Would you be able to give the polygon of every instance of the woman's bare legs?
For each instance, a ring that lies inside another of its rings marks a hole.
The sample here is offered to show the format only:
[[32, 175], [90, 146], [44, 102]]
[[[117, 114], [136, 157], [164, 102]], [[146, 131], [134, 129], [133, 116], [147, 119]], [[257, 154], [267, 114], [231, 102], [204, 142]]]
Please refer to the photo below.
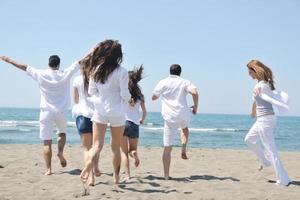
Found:
[[127, 136], [123, 136], [121, 140], [122, 140], [121, 143], [121, 155], [123, 163], [125, 167], [125, 180], [129, 180], [131, 178], [130, 175], [129, 157], [128, 146], [128, 138]]
[[138, 142], [138, 138], [130, 138], [129, 141], [129, 152], [130, 156], [134, 158], [134, 163], [136, 167], [138, 167], [140, 162], [137, 151]]
[[112, 159], [114, 173], [113, 171], [113, 173], [114, 183], [117, 184], [119, 183], [119, 179], [120, 179], [119, 175], [120, 171], [121, 157], [120, 149], [121, 145], [121, 139], [123, 135], [124, 131], [124, 126], [120, 126], [118, 127], [111, 127], [111, 148], [113, 156], [113, 161]]
[[100, 151], [101, 151], [103, 147], [105, 134], [107, 126], [106, 124], [94, 123], [93, 124], [93, 145], [91, 149], [89, 150], [88, 154], [88, 158], [86, 162], [85, 161], [85, 166], [81, 173], [80, 177], [84, 183], [85, 182], [86, 182], [92, 169], [94, 163], [97, 156], [98, 155], [100, 155]]

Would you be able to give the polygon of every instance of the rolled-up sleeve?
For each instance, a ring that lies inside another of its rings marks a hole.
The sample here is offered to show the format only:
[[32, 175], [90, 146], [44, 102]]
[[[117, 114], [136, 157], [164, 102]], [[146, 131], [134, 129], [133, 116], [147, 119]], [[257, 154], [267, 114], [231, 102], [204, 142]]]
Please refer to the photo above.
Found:
[[71, 76], [75, 73], [80, 69], [80, 65], [78, 61], [76, 61], [72, 63], [71, 66], [69, 66], [65, 71], [70, 74], [68, 75]]
[[155, 87], [152, 92], [152, 94], [158, 97], [161, 95], [163, 88], [163, 84], [161, 80]]
[[189, 81], [186, 81], [186, 89], [188, 92], [192, 92], [193, 90], [197, 90], [197, 87]]
[[39, 77], [39, 70], [36, 69], [30, 66], [29, 65], [26, 69], [27, 74], [35, 80], [38, 81]]

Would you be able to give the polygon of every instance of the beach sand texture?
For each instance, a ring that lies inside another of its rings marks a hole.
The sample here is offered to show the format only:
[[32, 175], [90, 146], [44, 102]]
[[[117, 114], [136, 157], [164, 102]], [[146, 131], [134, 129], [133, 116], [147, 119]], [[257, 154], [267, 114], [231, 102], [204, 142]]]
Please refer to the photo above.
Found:
[[[237, 199], [282, 200], [286, 199], [293, 200], [300, 199], [300, 152], [280, 152], [283, 163], [293, 182], [289, 187], [276, 186], [268, 180], [274, 181], [275, 177], [272, 168], [267, 168], [262, 171], [258, 171], [259, 164], [254, 154], [247, 150], [197, 149], [188, 149], [189, 160], [181, 160], [180, 155], [180, 148], [173, 148], [170, 174], [173, 180], [164, 181], [161, 158], [162, 148], [142, 147], [138, 150], [142, 164], [137, 168], [131, 166], [131, 174], [133, 178], [126, 183], [122, 182], [117, 186], [112, 183], [112, 173], [111, 154], [109, 146], [106, 144], [102, 151], [99, 165], [103, 174], [96, 178], [95, 187], [84, 188], [79, 177], [80, 170], [83, 165], [83, 159], [82, 148], [78, 145], [67, 145], [65, 149], [65, 155], [68, 161], [68, 166], [62, 169], [56, 156], [57, 148], [53, 143], [52, 169], [54, 174], [50, 176], [44, 176], [45, 165], [42, 155], [42, 145], [6, 145], [0, 145], [0, 200], [17, 199], [29, 199], [33, 200], [52, 199], [62, 200], [67, 199], [134, 199], [141, 200], [145, 199], [158, 200], [168, 199], [179, 200], [187, 199], [202, 200]], [[121, 181], [125, 175], [121, 174]]]

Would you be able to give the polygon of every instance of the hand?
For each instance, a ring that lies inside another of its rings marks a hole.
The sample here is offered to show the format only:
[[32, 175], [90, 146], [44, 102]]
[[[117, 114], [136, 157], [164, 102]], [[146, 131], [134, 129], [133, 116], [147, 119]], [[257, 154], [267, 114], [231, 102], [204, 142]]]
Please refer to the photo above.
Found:
[[253, 119], [254, 117], [255, 119], [256, 115], [255, 113], [251, 113], [250, 115]]
[[261, 92], [261, 87], [258, 87], [254, 89], [253, 92], [253, 96], [258, 96]]
[[144, 124], [144, 120], [142, 119], [140, 119], [140, 124]]
[[0, 60], [7, 62], [9, 61], [9, 58], [5, 56], [0, 56]]
[[129, 100], [129, 105], [133, 107], [135, 104], [134, 99], [132, 97], [130, 101]]
[[198, 106], [194, 106], [196, 105], [192, 106], [191, 105], [192, 111], [192, 112], [195, 116], [196, 112], [197, 114]]

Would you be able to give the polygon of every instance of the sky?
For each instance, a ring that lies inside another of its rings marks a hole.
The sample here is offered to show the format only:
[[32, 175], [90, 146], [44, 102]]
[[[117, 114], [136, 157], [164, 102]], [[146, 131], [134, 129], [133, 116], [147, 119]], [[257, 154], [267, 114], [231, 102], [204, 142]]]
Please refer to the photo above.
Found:
[[[246, 114], [250, 114], [252, 89], [256, 82], [248, 76], [246, 65], [251, 59], [258, 59], [271, 68], [274, 74], [277, 89], [286, 91], [290, 97], [290, 111], [289, 115], [300, 116], [300, 80], [299, 76], [300, 72], [300, 1], [296, 0], [205, 0], [188, 0], [184, 1], [158, 0], [145, 1], [135, 0], [121, 1], [83, 0], [54, 0], [48, 1], [26, 0], [1, 0], [0, 5], [0, 55], [6, 55], [20, 62], [42, 69], [47, 69], [49, 55], [58, 54], [61, 58], [61, 68], [66, 68], [74, 61], [79, 59], [96, 44], [106, 39], [116, 39], [121, 43], [124, 55], [122, 66], [129, 70], [141, 64], [145, 67], [144, 78], [140, 83], [146, 99], [146, 104], [148, 111], [160, 111], [160, 102], [151, 102], [151, 93], [158, 81], [168, 76], [170, 65], [176, 63], [182, 65], [182, 77], [189, 80], [197, 86], [200, 95], [199, 106], [199, 113]], [[23, 107], [38, 108], [40, 99], [38, 85], [24, 72], [0, 61], [0, 107]], [[191, 97], [187, 100], [192, 104]]]

